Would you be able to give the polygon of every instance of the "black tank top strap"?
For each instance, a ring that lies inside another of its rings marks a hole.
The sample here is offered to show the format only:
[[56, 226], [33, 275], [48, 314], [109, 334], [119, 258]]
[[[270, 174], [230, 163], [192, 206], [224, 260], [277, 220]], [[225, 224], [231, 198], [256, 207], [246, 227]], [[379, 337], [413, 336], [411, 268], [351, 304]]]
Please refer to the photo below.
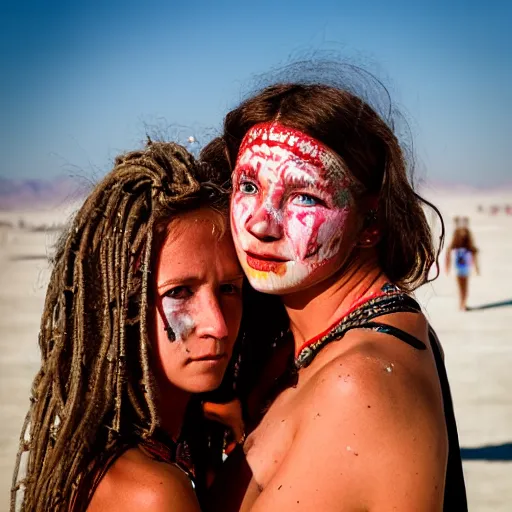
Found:
[[376, 332], [387, 334], [395, 337], [406, 343], [412, 347], [419, 350], [426, 350], [426, 345], [420, 340], [414, 336], [398, 328], [391, 325], [375, 322], [369, 322], [363, 325], [363, 329], [370, 329]]
[[416, 349], [426, 350], [425, 344], [411, 335], [397, 328], [380, 323], [372, 322], [374, 318], [394, 313], [404, 312], [413, 313], [421, 313], [421, 307], [413, 298], [392, 285], [385, 285], [383, 288], [384, 294], [369, 300], [353, 310], [323, 336], [303, 348], [295, 359], [295, 365], [297, 369], [308, 366], [320, 350], [329, 343], [339, 340], [349, 331], [355, 329], [366, 328], [392, 335], [405, 342]]
[[443, 510], [447, 512], [452, 511], [468, 512], [468, 508], [460, 448], [458, 434], [451, 393], [446, 370], [438, 338], [433, 328], [429, 325], [429, 340], [432, 348], [442, 393], [448, 438], [448, 456]]

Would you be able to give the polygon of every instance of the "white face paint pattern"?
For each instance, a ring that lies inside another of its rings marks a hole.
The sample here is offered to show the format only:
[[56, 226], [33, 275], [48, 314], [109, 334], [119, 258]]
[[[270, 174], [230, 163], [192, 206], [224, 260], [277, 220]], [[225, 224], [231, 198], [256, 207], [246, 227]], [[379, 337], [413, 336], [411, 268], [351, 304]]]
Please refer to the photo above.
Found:
[[173, 332], [175, 337], [175, 341], [184, 342], [192, 333], [195, 329], [196, 325], [194, 320], [191, 315], [183, 310], [178, 300], [165, 296], [162, 299], [162, 307], [168, 326]]
[[350, 215], [355, 209], [355, 197], [361, 187], [346, 170], [338, 157], [318, 142], [306, 135], [295, 130], [274, 123], [259, 126], [251, 130], [242, 144], [233, 178], [234, 188], [231, 211], [234, 240], [241, 263], [253, 287], [268, 293], [284, 293], [309, 286], [335, 272], [351, 249], [348, 245], [343, 252], [346, 234], [351, 228]]

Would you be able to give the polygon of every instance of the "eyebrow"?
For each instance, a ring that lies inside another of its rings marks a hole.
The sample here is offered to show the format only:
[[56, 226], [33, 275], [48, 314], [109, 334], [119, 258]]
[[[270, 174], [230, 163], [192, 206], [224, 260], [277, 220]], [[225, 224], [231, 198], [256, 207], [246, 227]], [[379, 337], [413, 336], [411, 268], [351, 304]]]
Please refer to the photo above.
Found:
[[254, 167], [249, 164], [245, 164], [238, 169], [239, 176], [242, 177], [249, 178], [257, 180], [258, 178], [258, 171]]
[[307, 179], [303, 177], [288, 176], [284, 178], [287, 185], [291, 185], [295, 187], [304, 188], [320, 188], [317, 182], [316, 182], [311, 179]]
[[[291, 160], [297, 168], [301, 172], [302, 176], [295, 176], [290, 172], [285, 172], [284, 182], [288, 186], [295, 188], [313, 189], [322, 192], [328, 192], [329, 183], [322, 177], [319, 179], [309, 175], [308, 171], [313, 167], [320, 171], [320, 170], [311, 164], [296, 157]], [[238, 180], [245, 178], [252, 179], [255, 181], [259, 181], [259, 170], [254, 167], [250, 162], [246, 162], [238, 167]], [[309, 179], [302, 175], [308, 175]]]
[[307, 179], [303, 177], [296, 177], [293, 176], [285, 178], [285, 182], [288, 187], [296, 189], [297, 188], [307, 189], [309, 191], [315, 191], [321, 193], [333, 193], [329, 191], [329, 183], [321, 179], [317, 180], [311, 179]]
[[170, 285], [177, 285], [181, 286], [186, 285], [191, 285], [201, 280], [196, 276], [182, 276], [180, 277], [175, 277], [162, 282], [156, 285], [158, 290], [168, 287]]
[[[175, 277], [167, 280], [157, 285], [157, 289], [158, 291], [171, 285], [175, 285], [182, 286], [192, 285], [197, 283], [203, 281], [203, 279], [197, 276], [184, 276], [180, 277]], [[230, 282], [239, 280], [244, 278], [244, 273], [241, 271], [235, 274], [230, 274], [221, 282]]]

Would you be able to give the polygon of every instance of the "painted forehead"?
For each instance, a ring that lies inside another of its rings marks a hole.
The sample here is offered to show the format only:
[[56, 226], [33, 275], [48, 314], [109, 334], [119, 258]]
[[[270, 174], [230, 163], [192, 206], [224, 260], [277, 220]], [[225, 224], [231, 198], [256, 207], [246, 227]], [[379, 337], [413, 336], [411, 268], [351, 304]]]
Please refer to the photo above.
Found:
[[304, 166], [304, 170], [310, 166], [316, 168], [322, 177], [329, 181], [334, 180], [340, 180], [359, 189], [361, 185], [346, 169], [341, 159], [331, 150], [319, 141], [300, 131], [285, 126], [277, 122], [256, 124], [248, 131], [241, 144], [237, 164], [245, 163], [251, 155], [266, 158], [272, 158], [271, 150], [278, 148], [284, 150], [283, 155], [291, 154], [295, 156], [295, 164], [299, 166], [301, 162], [309, 165]]

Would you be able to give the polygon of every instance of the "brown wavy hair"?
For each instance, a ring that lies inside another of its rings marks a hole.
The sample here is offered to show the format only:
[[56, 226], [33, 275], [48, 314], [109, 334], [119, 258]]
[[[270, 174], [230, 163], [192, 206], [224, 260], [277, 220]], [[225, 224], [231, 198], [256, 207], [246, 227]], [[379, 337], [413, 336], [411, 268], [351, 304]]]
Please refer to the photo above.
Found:
[[[301, 131], [320, 141], [340, 156], [349, 170], [364, 185], [367, 195], [378, 197], [377, 216], [381, 237], [376, 249], [381, 267], [392, 282], [407, 290], [412, 290], [428, 281], [429, 270], [438, 259], [444, 236], [444, 225], [438, 209], [419, 195], [414, 189], [412, 183], [413, 162], [395, 134], [393, 123], [388, 122], [367, 103], [347, 88], [324, 83], [276, 83], [251, 96], [226, 115], [222, 135], [211, 142], [201, 153], [201, 158], [217, 167], [225, 167], [232, 171], [235, 165], [241, 142], [248, 130], [255, 124], [277, 120], [282, 124]], [[442, 229], [439, 247], [435, 247], [430, 227], [423, 209], [425, 205], [431, 207], [439, 217]]]
[[451, 243], [450, 242], [449, 250], [457, 249], [462, 248], [466, 249], [475, 254], [479, 251], [475, 245], [472, 233], [470, 229], [466, 227], [457, 227], [454, 232]]
[[[158, 233], [177, 215], [187, 210], [206, 207], [227, 213], [228, 195], [216, 184], [225, 180], [196, 162], [184, 148], [176, 144], [150, 141], [145, 149], [128, 153], [117, 158], [113, 169], [94, 189], [76, 215], [68, 232], [63, 235], [57, 248], [41, 321], [39, 340], [42, 362], [32, 387], [31, 405], [23, 427], [11, 493], [11, 511], [15, 508], [23, 490], [21, 509], [25, 511], [71, 510], [71, 504], [80, 483], [89, 478], [99, 459], [124, 439], [151, 435], [159, 421], [155, 403], [155, 390], [150, 363], [151, 349], [149, 313], [151, 305], [151, 263], [159, 247]], [[27, 458], [26, 475], [18, 475], [23, 453]], [[78, 498], [72, 510], [84, 510], [88, 504]]]

